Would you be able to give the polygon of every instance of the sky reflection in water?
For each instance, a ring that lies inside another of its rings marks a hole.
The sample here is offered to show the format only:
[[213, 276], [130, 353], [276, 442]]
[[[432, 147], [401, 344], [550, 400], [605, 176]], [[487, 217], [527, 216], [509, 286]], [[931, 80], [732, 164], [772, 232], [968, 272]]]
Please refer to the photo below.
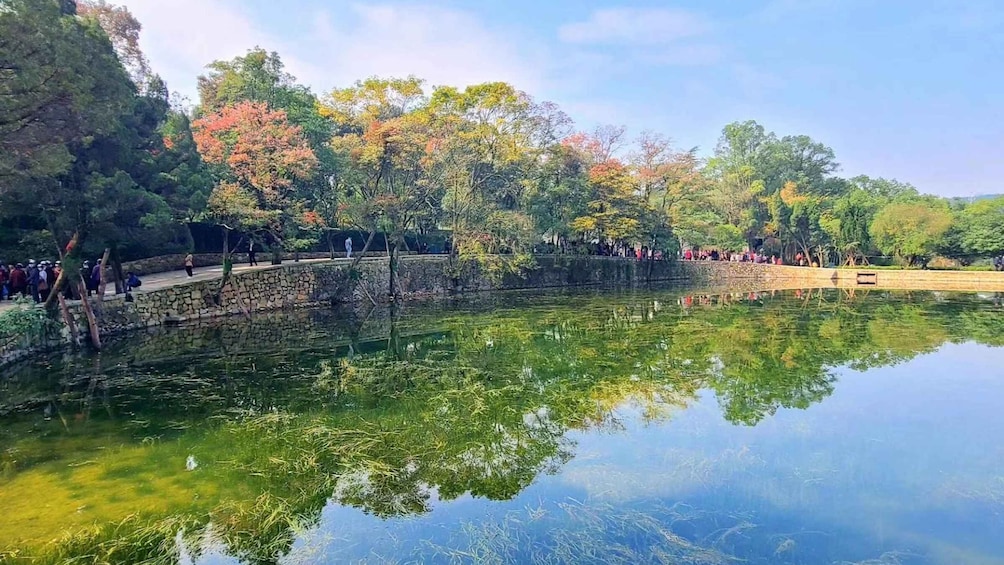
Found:
[[[793, 293], [691, 300], [672, 292], [510, 296], [519, 308], [496, 303], [408, 307], [401, 315], [301, 313], [257, 320], [276, 331], [288, 322], [302, 332], [237, 332], [234, 326], [148, 335], [100, 359], [55, 360], [49, 368], [24, 371], [3, 383], [0, 504], [21, 498], [0, 544], [49, 561], [127, 546], [131, 556], [198, 563], [395, 561], [701, 563], [1004, 563], [1004, 443], [1002, 313], [999, 302], [976, 295]], [[29, 511], [32, 491], [51, 484], [67, 491], [44, 510]], [[47, 544], [69, 526], [98, 529], [64, 544]], [[152, 544], [149, 524], [160, 524], [160, 540]], [[184, 469], [189, 454], [200, 462], [194, 470]], [[54, 405], [59, 418], [43, 420]]]

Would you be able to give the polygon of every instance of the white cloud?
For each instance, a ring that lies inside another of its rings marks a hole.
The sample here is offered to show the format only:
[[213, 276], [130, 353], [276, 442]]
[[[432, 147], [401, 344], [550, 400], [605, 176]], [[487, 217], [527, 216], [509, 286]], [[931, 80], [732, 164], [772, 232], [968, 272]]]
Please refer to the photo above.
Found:
[[290, 54], [290, 46], [280, 39], [262, 30], [237, 7], [231, 5], [225, 0], [173, 0], [166, 2], [159, 0], [122, 0], [123, 4], [135, 15], [142, 25], [141, 46], [151, 62], [154, 71], [162, 75], [170, 89], [178, 91], [196, 101], [196, 77], [203, 73], [207, 64], [215, 60], [233, 58], [256, 46], [280, 52], [290, 72], [299, 76], [310, 76], [319, 72], [311, 63]]
[[681, 10], [666, 9], [614, 8], [594, 11], [588, 20], [565, 24], [559, 28], [559, 36], [564, 42], [582, 44], [654, 44], [667, 43], [682, 39], [695, 37], [708, 33], [712, 28], [711, 23], [700, 15]]
[[531, 40], [490, 28], [477, 18], [465, 12], [430, 6], [357, 4], [350, 7], [348, 14], [340, 14], [338, 25], [326, 14], [319, 14], [315, 27], [315, 46], [330, 63], [326, 66], [330, 71], [328, 86], [341, 85], [372, 75], [391, 76], [415, 75], [428, 81], [430, 85], [447, 84], [461, 86], [489, 81], [506, 81], [533, 94], [542, 88], [548, 60], [542, 47], [536, 46]]
[[354, 4], [337, 11], [337, 22], [327, 10], [316, 13], [313, 29], [291, 31], [299, 36], [285, 36], [248, 16], [248, 11], [232, 0], [121, 0], [143, 24], [142, 46], [154, 69], [166, 79], [171, 89], [196, 100], [196, 78], [208, 63], [241, 55], [257, 45], [280, 54], [289, 72], [319, 93], [370, 76], [416, 76], [426, 79], [430, 85], [447, 84], [460, 86], [493, 80], [509, 81], [519, 88], [534, 93], [543, 87], [547, 58], [542, 48], [533, 48], [533, 42], [516, 40], [509, 34], [488, 27], [478, 19], [464, 12], [428, 6], [384, 4]]

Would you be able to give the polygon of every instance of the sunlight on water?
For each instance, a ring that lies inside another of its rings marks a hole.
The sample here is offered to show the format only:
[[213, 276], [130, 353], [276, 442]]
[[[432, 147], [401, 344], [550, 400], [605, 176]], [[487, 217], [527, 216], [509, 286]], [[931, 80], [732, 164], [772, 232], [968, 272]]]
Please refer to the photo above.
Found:
[[1004, 563], [1004, 410], [1004, 316], [999, 295], [816, 291], [718, 295], [594, 291], [559, 295], [517, 294], [359, 311], [301, 311], [128, 336], [99, 356], [56, 355], [7, 370], [0, 381], [0, 562], [309, 563], [870, 563], [879, 564]]

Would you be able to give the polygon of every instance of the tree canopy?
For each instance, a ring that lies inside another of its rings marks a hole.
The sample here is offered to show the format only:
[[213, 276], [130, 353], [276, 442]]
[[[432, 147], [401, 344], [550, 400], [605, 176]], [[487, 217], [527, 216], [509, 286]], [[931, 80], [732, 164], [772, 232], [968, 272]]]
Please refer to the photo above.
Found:
[[475, 265], [497, 275], [531, 266], [533, 250], [572, 252], [655, 250], [671, 255], [684, 247], [733, 252], [750, 250], [792, 261], [801, 255], [819, 264], [859, 263], [883, 254], [907, 264], [925, 265], [935, 254], [970, 262], [1003, 253], [1000, 200], [962, 203], [924, 196], [907, 182], [863, 176], [842, 179], [834, 150], [807, 135], [781, 135], [752, 120], [727, 124], [708, 159], [696, 148], [678, 148], [665, 133], [645, 131], [633, 139], [623, 126], [604, 125], [582, 133], [559, 107], [502, 82], [429, 88], [419, 77], [370, 77], [317, 94], [287, 71], [280, 55], [257, 46], [231, 60], [210, 62], [198, 82], [199, 101], [191, 108], [174, 101], [138, 46], [142, 26], [126, 8], [102, 1], [2, 0], [0, 28], [0, 222], [15, 229], [0, 238], [0, 254], [52, 244], [52, 252], [65, 253], [70, 240], [86, 255], [109, 245], [129, 258], [191, 248], [194, 225], [217, 225], [263, 241], [277, 251], [314, 248], [323, 238], [333, 255], [335, 234], [348, 230], [364, 232], [367, 250], [379, 240], [392, 257], [415, 243], [449, 250], [454, 273]]

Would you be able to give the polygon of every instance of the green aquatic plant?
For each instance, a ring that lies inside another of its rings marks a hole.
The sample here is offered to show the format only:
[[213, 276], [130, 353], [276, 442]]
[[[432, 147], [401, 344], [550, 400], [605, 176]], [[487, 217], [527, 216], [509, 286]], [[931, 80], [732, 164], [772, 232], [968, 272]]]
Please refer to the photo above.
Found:
[[[861, 297], [761, 298], [740, 301], [724, 296], [690, 308], [667, 306], [667, 296], [570, 297], [564, 309], [529, 297], [522, 306], [419, 311], [403, 316], [374, 314], [347, 327], [313, 312], [290, 313], [238, 327], [231, 322], [201, 330], [153, 333], [115, 354], [114, 345], [99, 358], [68, 358], [51, 362], [33, 381], [18, 377], [6, 384], [0, 410], [5, 425], [0, 430], [0, 502], [8, 511], [8, 525], [0, 539], [10, 558], [57, 556], [111, 556], [176, 555], [179, 531], [191, 553], [207, 543], [248, 561], [276, 561], [317, 522], [325, 505], [332, 502], [384, 518], [423, 515], [437, 503], [467, 496], [511, 501], [542, 475], [557, 472], [576, 455], [574, 432], [623, 430], [625, 409], [649, 423], [666, 421], [695, 401], [701, 389], [714, 391], [726, 420], [752, 426], [781, 408], [805, 408], [833, 392], [835, 367], [893, 364], [951, 341], [968, 339], [968, 327], [993, 327], [995, 313], [978, 304], [910, 295], [895, 307]], [[683, 484], [703, 484], [722, 469], [737, 473], [756, 464], [740, 451], [716, 460], [681, 453], [666, 475]], [[654, 538], [650, 553], [669, 560], [716, 559], [690, 537], [672, 538], [649, 524], [642, 529]], [[558, 534], [538, 547], [538, 559], [559, 555], [569, 559], [601, 554], [585, 525], [578, 534]], [[471, 552], [486, 560], [510, 558], [512, 550], [483, 541]], [[609, 559], [638, 559], [637, 544], [624, 541]], [[742, 536], [742, 520], [715, 534], [729, 540]], [[157, 343], [171, 343], [179, 355], [157, 354]], [[292, 340], [284, 332], [257, 324], [298, 328]], [[992, 341], [990, 330], [971, 334]]]

